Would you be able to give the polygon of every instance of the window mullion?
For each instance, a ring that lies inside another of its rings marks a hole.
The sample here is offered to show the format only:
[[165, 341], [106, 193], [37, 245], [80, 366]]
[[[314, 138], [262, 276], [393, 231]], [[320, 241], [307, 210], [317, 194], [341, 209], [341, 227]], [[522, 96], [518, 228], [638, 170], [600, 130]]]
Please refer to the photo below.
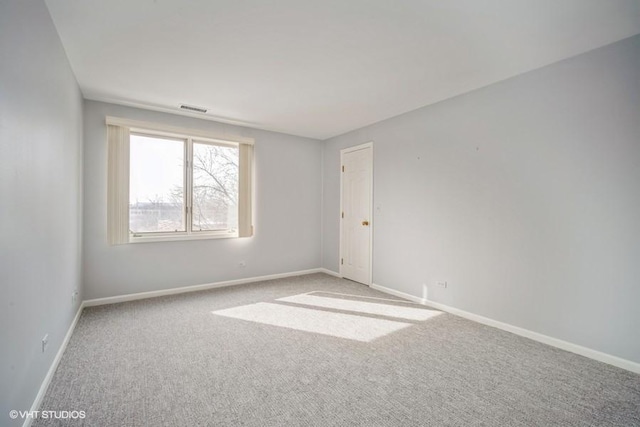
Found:
[[185, 211], [186, 219], [185, 217], [187, 235], [192, 233], [193, 213], [193, 189], [192, 185], [193, 181], [193, 143], [191, 138], [187, 138], [185, 146], [185, 156], [186, 160], [185, 165], [185, 206], [186, 213]]

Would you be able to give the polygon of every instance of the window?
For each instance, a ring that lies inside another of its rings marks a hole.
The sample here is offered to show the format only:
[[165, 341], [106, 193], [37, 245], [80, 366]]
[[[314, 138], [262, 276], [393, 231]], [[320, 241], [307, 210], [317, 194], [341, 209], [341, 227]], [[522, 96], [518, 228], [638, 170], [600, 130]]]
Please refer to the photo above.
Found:
[[108, 237], [111, 244], [134, 242], [229, 237], [247, 237], [252, 235], [251, 214], [251, 181], [252, 145], [248, 142], [214, 138], [197, 133], [154, 125], [136, 123], [119, 119], [108, 118], [109, 161], [108, 216]]
[[143, 237], [148, 233], [164, 234], [179, 233], [207, 233], [230, 234], [237, 233], [238, 225], [238, 201], [239, 149], [238, 145], [187, 138], [182, 140], [131, 132], [130, 139], [129, 229], [134, 237]]
[[187, 209], [185, 185], [185, 141], [131, 133], [130, 139], [129, 231], [135, 236], [139, 236], [145, 233], [158, 233], [187, 232], [186, 215]]

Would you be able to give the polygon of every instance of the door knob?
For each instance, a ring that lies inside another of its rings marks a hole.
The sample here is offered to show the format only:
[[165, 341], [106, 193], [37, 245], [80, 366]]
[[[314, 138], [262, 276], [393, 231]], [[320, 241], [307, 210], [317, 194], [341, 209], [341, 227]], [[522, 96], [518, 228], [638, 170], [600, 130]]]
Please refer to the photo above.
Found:
[[365, 221], [367, 220], [363, 221], [362, 220], [362, 224], [363, 226], [367, 226], [369, 225], [369, 221]]

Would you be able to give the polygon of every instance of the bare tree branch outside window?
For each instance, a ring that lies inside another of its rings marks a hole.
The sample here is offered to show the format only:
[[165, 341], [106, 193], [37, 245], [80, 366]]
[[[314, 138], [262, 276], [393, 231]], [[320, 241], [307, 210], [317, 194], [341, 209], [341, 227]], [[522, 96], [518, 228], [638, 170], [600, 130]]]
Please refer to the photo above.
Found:
[[[237, 229], [238, 218], [237, 214], [238, 202], [238, 176], [239, 164], [238, 149], [234, 147], [220, 146], [193, 142], [193, 201], [192, 226], [193, 230], [208, 231], [226, 229]], [[182, 200], [184, 190], [180, 187], [175, 187], [172, 195], [175, 200]]]

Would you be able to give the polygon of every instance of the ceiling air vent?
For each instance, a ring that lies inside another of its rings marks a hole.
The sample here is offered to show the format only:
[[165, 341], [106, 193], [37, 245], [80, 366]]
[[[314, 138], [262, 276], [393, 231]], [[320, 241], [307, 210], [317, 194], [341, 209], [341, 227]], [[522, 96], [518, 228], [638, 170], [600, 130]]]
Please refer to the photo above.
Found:
[[190, 111], [194, 112], [205, 113], [207, 112], [207, 109], [205, 108], [181, 104], [180, 107], [181, 109]]

